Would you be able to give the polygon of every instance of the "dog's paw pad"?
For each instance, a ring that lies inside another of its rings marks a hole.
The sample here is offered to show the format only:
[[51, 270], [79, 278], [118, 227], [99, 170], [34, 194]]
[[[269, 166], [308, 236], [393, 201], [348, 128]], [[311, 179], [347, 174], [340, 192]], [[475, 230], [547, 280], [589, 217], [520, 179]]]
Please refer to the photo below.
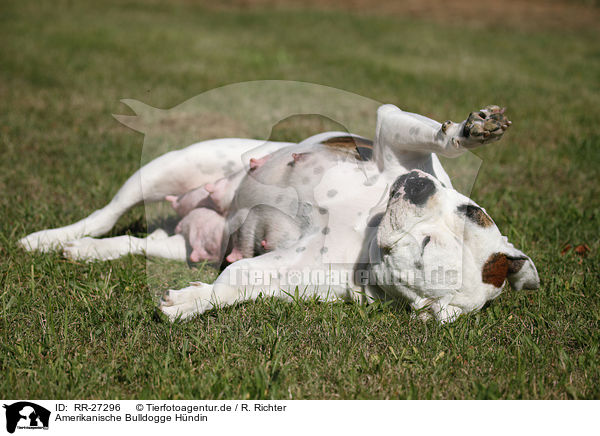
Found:
[[474, 143], [477, 145], [498, 140], [504, 133], [512, 123], [504, 114], [505, 109], [495, 105], [491, 105], [484, 108], [479, 111], [472, 112], [465, 122], [462, 134], [465, 140], [464, 145], [468, 147]]

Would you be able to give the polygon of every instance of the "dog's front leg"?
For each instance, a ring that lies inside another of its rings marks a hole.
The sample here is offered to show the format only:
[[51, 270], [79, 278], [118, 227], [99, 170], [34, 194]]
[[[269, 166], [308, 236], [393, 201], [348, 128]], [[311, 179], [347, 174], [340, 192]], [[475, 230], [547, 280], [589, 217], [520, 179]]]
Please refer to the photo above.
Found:
[[167, 290], [162, 297], [159, 305], [162, 312], [166, 314], [172, 322], [177, 319], [187, 319], [215, 308], [227, 306], [246, 301], [254, 300], [260, 295], [286, 298], [288, 296], [283, 292], [278, 275], [277, 266], [277, 261], [273, 252], [254, 258], [240, 260], [228, 266], [219, 276], [213, 284], [209, 284], [201, 282], [192, 282], [189, 287], [177, 290]]
[[497, 106], [488, 106], [483, 109], [471, 113], [467, 119], [459, 123], [448, 121], [441, 123], [423, 116], [403, 111], [393, 105], [388, 104], [380, 107], [377, 114], [377, 122], [374, 155], [380, 169], [389, 166], [394, 166], [407, 159], [407, 153], [418, 154], [436, 153], [448, 157], [455, 157], [463, 153], [468, 149], [477, 147], [500, 139], [511, 123], [504, 114], [504, 109]]
[[253, 258], [240, 260], [227, 267], [212, 285], [195, 281], [187, 288], [166, 291], [160, 302], [160, 309], [172, 320], [189, 318], [214, 308], [256, 299], [259, 295], [275, 297], [290, 300], [294, 298], [297, 290], [300, 297], [316, 295], [323, 300], [332, 300], [348, 297], [348, 283], [332, 284], [317, 283], [313, 278], [307, 276], [319, 269], [329, 273], [332, 267], [324, 266], [317, 262], [318, 249], [314, 250], [301, 240], [291, 248], [278, 250]]

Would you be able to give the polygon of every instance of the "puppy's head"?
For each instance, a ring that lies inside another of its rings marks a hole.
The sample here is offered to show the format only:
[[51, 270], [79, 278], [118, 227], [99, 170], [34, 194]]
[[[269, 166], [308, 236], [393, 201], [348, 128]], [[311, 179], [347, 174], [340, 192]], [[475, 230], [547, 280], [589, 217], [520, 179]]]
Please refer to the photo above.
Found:
[[[539, 278], [535, 267], [530, 258], [510, 244], [484, 210], [469, 199], [425, 172], [415, 170], [399, 177], [391, 187], [386, 211], [378, 228], [377, 241], [381, 258], [387, 269], [404, 278], [384, 287], [387, 292], [398, 293], [413, 299], [442, 300], [444, 304], [454, 305], [466, 312], [481, 308], [485, 302], [499, 295], [507, 279], [516, 290], [539, 288]], [[414, 277], [410, 281], [405, 277]]]

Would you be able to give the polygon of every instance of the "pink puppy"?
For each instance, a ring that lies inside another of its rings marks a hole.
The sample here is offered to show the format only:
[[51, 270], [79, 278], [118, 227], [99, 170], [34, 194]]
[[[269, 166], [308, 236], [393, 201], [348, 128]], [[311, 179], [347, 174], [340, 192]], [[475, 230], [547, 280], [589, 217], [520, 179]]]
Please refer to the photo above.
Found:
[[242, 180], [246, 174], [244, 170], [234, 174], [220, 179], [213, 183], [209, 183], [204, 186], [204, 189], [209, 193], [209, 198], [218, 212], [224, 215], [228, 212], [236, 192]]
[[198, 262], [203, 260], [212, 261], [218, 261], [220, 260], [225, 223], [225, 218], [212, 209], [204, 208], [198, 208], [193, 210], [180, 221], [175, 229], [175, 233], [182, 234], [186, 239], [192, 249], [190, 256], [191, 262]]

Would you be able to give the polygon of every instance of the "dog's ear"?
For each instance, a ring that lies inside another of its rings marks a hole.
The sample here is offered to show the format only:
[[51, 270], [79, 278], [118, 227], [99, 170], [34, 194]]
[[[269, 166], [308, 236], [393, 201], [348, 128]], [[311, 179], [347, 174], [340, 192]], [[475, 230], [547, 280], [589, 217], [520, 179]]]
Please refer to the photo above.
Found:
[[497, 252], [491, 255], [486, 261], [482, 270], [482, 281], [493, 285], [500, 288], [507, 278], [512, 287], [517, 290], [526, 289], [538, 289], [540, 284], [539, 276], [536, 267], [530, 258], [507, 241], [505, 241], [503, 252]]

